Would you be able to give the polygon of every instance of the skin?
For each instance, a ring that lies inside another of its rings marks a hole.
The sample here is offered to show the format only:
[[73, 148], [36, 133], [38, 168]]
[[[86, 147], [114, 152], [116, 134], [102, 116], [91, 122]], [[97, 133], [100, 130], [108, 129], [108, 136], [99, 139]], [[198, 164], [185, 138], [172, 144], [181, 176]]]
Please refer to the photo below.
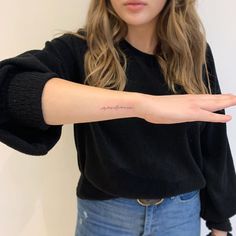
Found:
[[125, 21], [128, 26], [128, 33], [125, 38], [133, 45], [138, 48], [142, 51], [152, 54], [154, 49], [157, 42], [157, 38], [155, 36], [155, 29], [157, 22], [157, 17], [164, 7], [166, 3], [166, 0], [142, 0], [147, 4], [143, 10], [137, 11], [132, 11], [127, 8], [124, 4], [128, 2], [128, 0], [111, 0], [111, 4], [117, 14], [121, 19]]
[[[142, 51], [146, 53], [153, 54], [154, 49], [158, 39], [155, 36], [154, 31], [155, 33], [155, 28], [158, 24], [157, 19], [158, 14], [162, 11], [166, 3], [166, 0], [142, 0], [147, 4], [142, 10], [136, 11], [132, 11], [127, 8], [124, 4], [130, 0], [111, 0], [111, 4], [117, 15], [124, 21], [125, 21], [128, 27], [128, 32], [126, 36], [126, 40], [135, 47]], [[212, 235], [217, 236], [226, 236], [228, 232], [212, 229]]]

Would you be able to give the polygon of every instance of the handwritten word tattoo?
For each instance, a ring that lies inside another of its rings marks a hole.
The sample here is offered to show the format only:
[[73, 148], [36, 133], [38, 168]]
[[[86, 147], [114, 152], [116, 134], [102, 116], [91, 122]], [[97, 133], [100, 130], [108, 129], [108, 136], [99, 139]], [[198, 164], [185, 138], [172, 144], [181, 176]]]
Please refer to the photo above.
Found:
[[133, 107], [129, 107], [116, 105], [116, 106], [113, 107], [109, 106], [102, 107], [101, 110], [114, 109], [116, 110], [121, 109], [133, 109]]

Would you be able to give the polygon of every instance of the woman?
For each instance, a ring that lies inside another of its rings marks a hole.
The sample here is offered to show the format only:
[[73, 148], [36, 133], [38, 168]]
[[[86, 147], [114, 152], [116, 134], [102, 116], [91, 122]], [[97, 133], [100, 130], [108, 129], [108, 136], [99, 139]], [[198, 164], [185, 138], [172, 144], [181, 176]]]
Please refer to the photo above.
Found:
[[75, 33], [69, 32], [46, 43], [44, 49], [27, 51], [18, 56], [1, 61], [0, 68], [1, 104], [1, 141], [15, 149], [31, 155], [45, 155], [60, 139], [62, 124], [74, 123], [75, 140], [78, 153], [78, 163], [81, 174], [77, 188], [78, 214], [75, 236], [138, 235], [187, 236], [200, 236], [200, 217], [206, 220], [206, 224], [211, 231], [211, 235], [227, 235], [232, 229], [229, 219], [236, 211], [236, 195], [234, 190], [236, 186], [235, 171], [226, 132], [226, 122], [232, 118], [225, 114], [224, 108], [236, 105], [236, 95], [221, 94], [211, 50], [206, 41], [195, 7], [195, 1], [183, 0], [135, 0], [92, 0], [84, 28]]

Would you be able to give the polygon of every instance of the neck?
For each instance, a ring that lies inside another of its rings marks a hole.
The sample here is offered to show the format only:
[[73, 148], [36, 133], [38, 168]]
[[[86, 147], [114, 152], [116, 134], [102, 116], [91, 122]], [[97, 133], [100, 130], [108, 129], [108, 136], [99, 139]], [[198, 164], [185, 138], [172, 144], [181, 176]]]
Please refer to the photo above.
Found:
[[155, 25], [148, 25], [150, 26], [144, 25], [140, 26], [128, 25], [128, 32], [125, 38], [130, 44], [144, 52], [151, 54], [153, 54], [157, 43], [157, 40], [155, 32]]

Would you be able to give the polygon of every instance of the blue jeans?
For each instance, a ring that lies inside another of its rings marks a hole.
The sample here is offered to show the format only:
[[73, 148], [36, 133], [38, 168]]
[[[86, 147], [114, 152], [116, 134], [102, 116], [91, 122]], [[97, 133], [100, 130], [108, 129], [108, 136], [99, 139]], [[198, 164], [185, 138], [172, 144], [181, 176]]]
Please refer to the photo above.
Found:
[[121, 198], [117, 198], [105, 200], [90, 200], [77, 198], [77, 220], [75, 236], [200, 236], [200, 199], [199, 190], [196, 190], [189, 192], [166, 198], [165, 198], [163, 202], [158, 205], [142, 206], [135, 199]]

